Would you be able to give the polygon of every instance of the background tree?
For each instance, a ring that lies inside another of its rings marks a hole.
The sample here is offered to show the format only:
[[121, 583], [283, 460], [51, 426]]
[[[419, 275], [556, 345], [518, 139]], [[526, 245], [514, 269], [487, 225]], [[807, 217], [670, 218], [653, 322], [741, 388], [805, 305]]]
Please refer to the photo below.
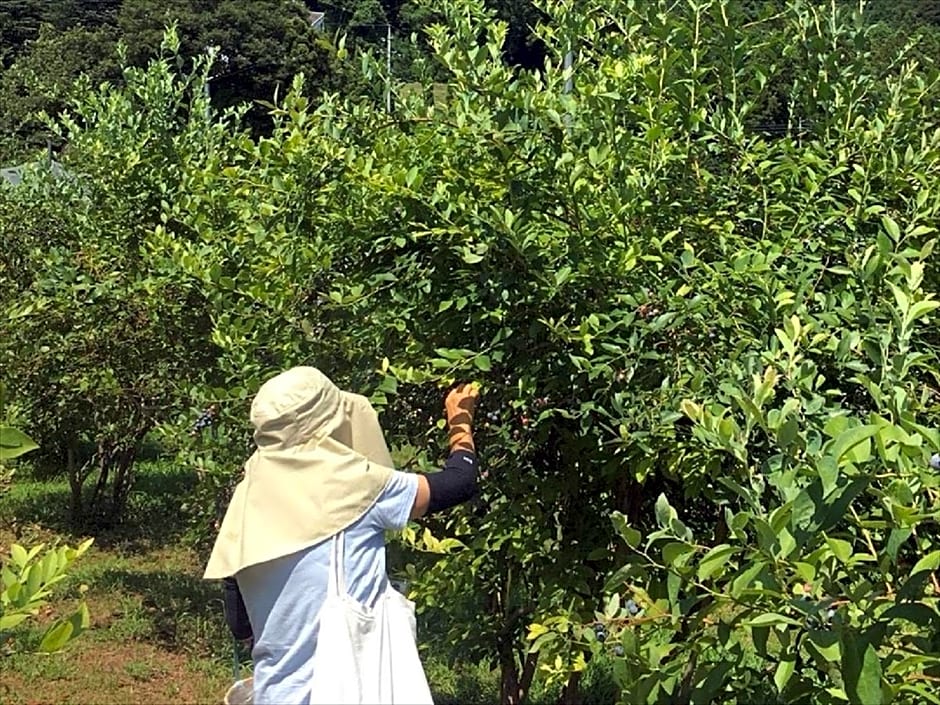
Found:
[[37, 0], [4, 0], [0, 5], [0, 61], [4, 67], [11, 63], [17, 52], [22, 50], [29, 40], [37, 37], [42, 20], [42, 3]]
[[114, 30], [108, 27], [92, 28], [77, 26], [64, 30], [57, 30], [51, 25], [44, 25], [38, 35], [8, 68], [0, 74], [0, 164], [12, 166], [31, 158], [48, 146], [61, 147], [61, 143], [47, 129], [42, 116], [58, 114], [75, 96], [79, 86], [85, 86], [78, 79], [83, 75], [95, 84], [119, 79], [121, 74]]
[[284, 92], [295, 74], [302, 71], [309, 76], [312, 84], [323, 90], [340, 89], [343, 75], [337, 71], [334, 50], [328, 38], [318, 34], [311, 26], [309, 12], [302, 3], [282, 0], [245, 3], [228, 0], [198, 4], [187, 2], [155, 3], [150, 0], [124, 0], [118, 19], [122, 38], [129, 48], [129, 58], [138, 65], [144, 65], [158, 50], [165, 27], [176, 22], [181, 40], [181, 54], [191, 59], [204, 53], [208, 47], [218, 47], [219, 52], [209, 88], [214, 106], [221, 109], [247, 102], [252, 106], [246, 115], [255, 129], [264, 129], [266, 110], [255, 104], [255, 100], [271, 101], [277, 91]]

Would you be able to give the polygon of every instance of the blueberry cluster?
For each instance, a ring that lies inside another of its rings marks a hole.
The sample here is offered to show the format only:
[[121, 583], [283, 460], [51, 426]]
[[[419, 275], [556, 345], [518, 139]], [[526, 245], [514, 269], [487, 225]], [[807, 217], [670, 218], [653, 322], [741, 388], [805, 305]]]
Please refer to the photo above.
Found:
[[[837, 607], [828, 602], [822, 602], [810, 607], [804, 621], [806, 628], [813, 630], [827, 630], [831, 627], [833, 620], [837, 617], [838, 613]], [[810, 602], [811, 598], [807, 595], [803, 595], [803, 602]]]
[[829, 608], [829, 609], [816, 615], [808, 615], [805, 620], [806, 628], [813, 630], [828, 630], [831, 626], [834, 617], [836, 616], [837, 612], [834, 608]]
[[640, 610], [639, 607], [633, 599], [628, 599], [625, 605], [628, 612], [631, 616], [635, 616], [639, 614]]
[[194, 437], [207, 428], [211, 427], [217, 415], [217, 407], [213, 405], [204, 410], [198, 418], [190, 430], [189, 434]]
[[605, 641], [608, 635], [605, 626], [599, 622], [593, 624], [593, 628], [596, 638], [602, 643]]

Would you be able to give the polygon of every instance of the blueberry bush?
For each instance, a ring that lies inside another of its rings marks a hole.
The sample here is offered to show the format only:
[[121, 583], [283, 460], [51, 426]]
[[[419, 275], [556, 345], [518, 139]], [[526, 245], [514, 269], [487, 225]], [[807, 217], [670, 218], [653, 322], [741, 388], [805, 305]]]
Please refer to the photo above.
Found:
[[[26, 429], [39, 443], [40, 462], [49, 472], [67, 475], [71, 490], [71, 511], [74, 523], [95, 526], [119, 523], [134, 483], [134, 464], [147, 434], [189, 405], [192, 380], [208, 378], [195, 370], [211, 370], [215, 350], [206, 337], [209, 326], [199, 289], [178, 278], [162, 277], [140, 244], [159, 222], [163, 203], [174, 198], [174, 176], [188, 159], [201, 159], [224, 129], [208, 129], [207, 103], [202, 89], [207, 59], [198, 66], [184, 73], [181, 61], [160, 60], [148, 71], [126, 69], [123, 89], [98, 93], [87, 77], [79, 88], [80, 99], [54, 126], [71, 151], [62, 169], [53, 170], [39, 162], [17, 186], [0, 185], [0, 227], [4, 244], [0, 259], [0, 304], [7, 313], [0, 336], [0, 366], [4, 380], [15, 380], [15, 391], [23, 403]], [[167, 34], [165, 51], [175, 56], [176, 36]], [[178, 91], [178, 85], [200, 86], [196, 94]]]
[[[793, 0], [783, 9], [731, 0], [546, 2], [538, 32], [548, 55], [542, 71], [522, 71], [505, 65], [500, 51], [508, 29], [477, 0], [449, 0], [427, 35], [449, 89], [434, 100], [414, 90], [396, 93], [393, 110], [364, 96], [305, 96], [302, 76], [272, 110], [273, 133], [255, 139], [237, 127], [237, 114], [205, 116], [198, 82], [179, 75], [168, 57], [139, 75], [161, 87], [164, 103], [125, 110], [128, 88], [104, 88], [71, 128], [71, 160], [127, 164], [127, 137], [170, 100], [180, 110], [137, 149], [144, 164], [167, 152], [179, 156], [149, 181], [97, 171], [153, 198], [152, 216], [134, 229], [133, 260], [170, 291], [197, 291], [184, 309], [203, 324], [185, 326], [212, 354], [186, 365], [189, 398], [219, 405], [214, 428], [182, 448], [204, 478], [205, 499], [232, 485], [245, 454], [247, 400], [265, 377], [291, 364], [316, 364], [343, 386], [372, 396], [401, 467], [426, 472], [443, 458], [438, 421], [443, 390], [455, 379], [474, 378], [484, 385], [477, 440], [487, 473], [479, 503], [408, 528], [395, 550], [397, 569], [423, 612], [425, 645], [499, 667], [502, 702], [523, 703], [537, 680], [560, 686], [563, 700], [576, 702], [581, 678], [592, 661], [611, 663], [622, 703], [934, 703], [940, 664], [936, 529], [940, 498], [932, 454], [938, 452], [935, 228], [940, 208], [939, 74], [928, 55], [886, 54], [858, 7]], [[181, 434], [196, 418], [181, 395], [174, 418]], [[214, 520], [203, 511], [193, 515], [197, 534], [210, 539]], [[365, 61], [366, 80], [382, 80], [382, 66]]]

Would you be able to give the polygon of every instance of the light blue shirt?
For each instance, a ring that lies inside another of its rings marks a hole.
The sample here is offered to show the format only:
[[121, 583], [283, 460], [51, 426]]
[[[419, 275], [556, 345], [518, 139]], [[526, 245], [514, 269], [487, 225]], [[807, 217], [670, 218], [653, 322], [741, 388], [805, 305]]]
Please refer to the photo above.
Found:
[[[307, 703], [319, 628], [318, 613], [326, 597], [329, 573], [331, 541], [327, 540], [303, 551], [244, 569], [236, 575], [255, 638], [252, 656], [254, 664], [254, 705], [287, 705]], [[387, 581], [384, 530], [402, 530], [407, 524], [417, 491], [418, 475], [396, 471], [381, 496], [365, 515], [345, 531], [345, 579], [349, 595], [363, 603], [379, 592], [377, 584]]]

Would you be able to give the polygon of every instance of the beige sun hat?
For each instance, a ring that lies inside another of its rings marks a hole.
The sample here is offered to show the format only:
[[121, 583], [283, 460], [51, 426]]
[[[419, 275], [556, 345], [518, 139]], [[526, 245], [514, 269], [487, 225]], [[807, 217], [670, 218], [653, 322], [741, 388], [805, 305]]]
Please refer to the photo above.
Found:
[[235, 575], [241, 569], [300, 551], [333, 536], [361, 518], [383, 492], [393, 473], [393, 464], [375, 410], [365, 397], [340, 390], [315, 367], [293, 367], [262, 384], [250, 408], [257, 451], [246, 461], [244, 478], [235, 488], [203, 577], [217, 579]]

